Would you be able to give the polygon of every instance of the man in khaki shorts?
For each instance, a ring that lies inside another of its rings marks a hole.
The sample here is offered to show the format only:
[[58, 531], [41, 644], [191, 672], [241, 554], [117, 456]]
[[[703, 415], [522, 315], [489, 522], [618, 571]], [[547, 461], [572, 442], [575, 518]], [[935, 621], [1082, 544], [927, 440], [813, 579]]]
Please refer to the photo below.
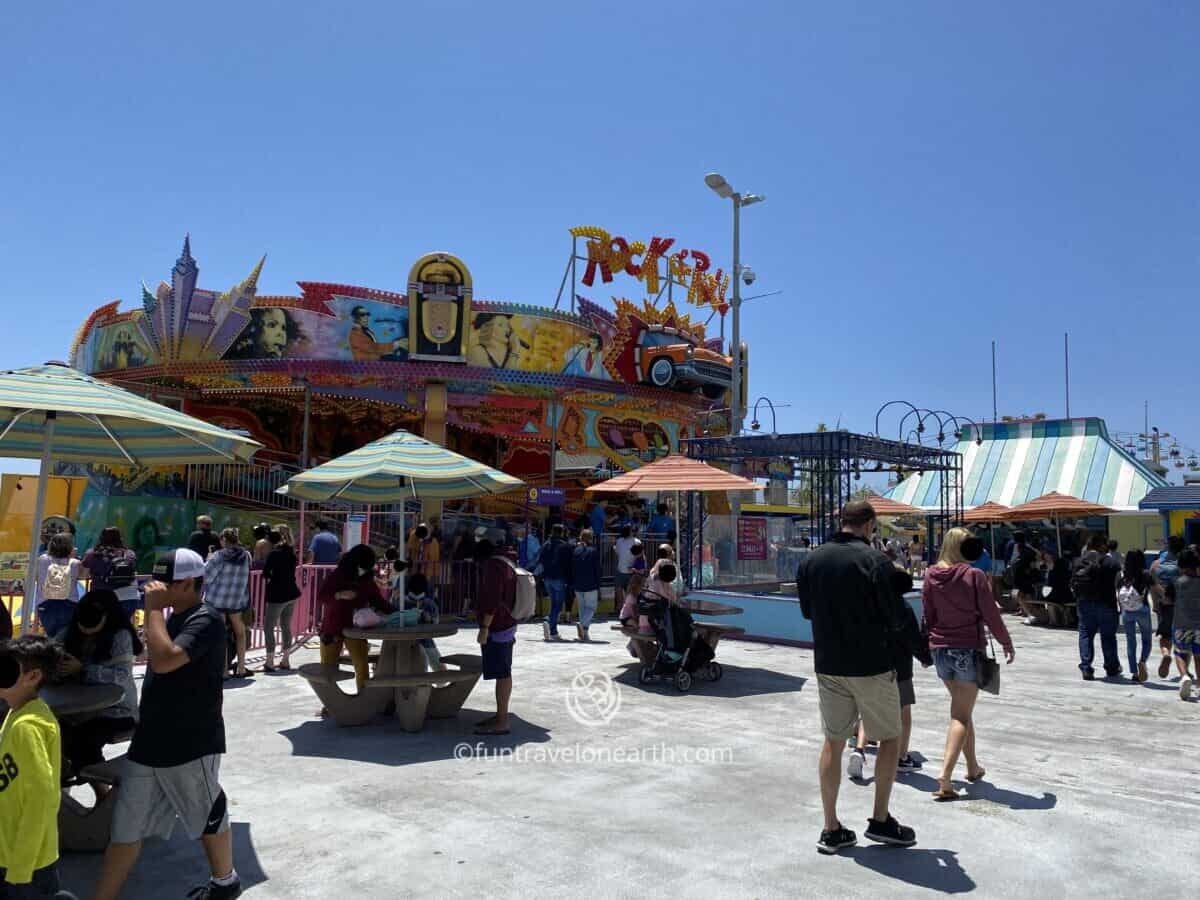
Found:
[[797, 572], [797, 589], [802, 612], [812, 623], [821, 717], [825, 737], [819, 767], [825, 823], [817, 847], [827, 855], [857, 844], [856, 833], [843, 827], [836, 813], [843, 749], [861, 717], [868, 739], [879, 742], [876, 766], [874, 809], [865, 834], [870, 840], [898, 846], [911, 846], [916, 843], [915, 832], [890, 816], [889, 803], [898, 761], [901, 729], [900, 699], [889, 640], [891, 635], [902, 631], [905, 615], [902, 600], [891, 587], [892, 562], [871, 545], [877, 515], [868, 501], [852, 501], [842, 511], [842, 530], [802, 560]]

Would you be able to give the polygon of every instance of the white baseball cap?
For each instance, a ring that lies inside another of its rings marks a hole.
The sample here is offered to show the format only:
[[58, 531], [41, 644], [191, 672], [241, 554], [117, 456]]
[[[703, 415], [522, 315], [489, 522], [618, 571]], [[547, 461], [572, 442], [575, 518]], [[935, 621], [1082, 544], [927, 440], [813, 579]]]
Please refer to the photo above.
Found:
[[167, 583], [175, 582], [204, 576], [205, 562], [195, 551], [187, 548], [180, 548], [160, 555], [157, 559], [152, 571], [153, 577], [160, 582]]

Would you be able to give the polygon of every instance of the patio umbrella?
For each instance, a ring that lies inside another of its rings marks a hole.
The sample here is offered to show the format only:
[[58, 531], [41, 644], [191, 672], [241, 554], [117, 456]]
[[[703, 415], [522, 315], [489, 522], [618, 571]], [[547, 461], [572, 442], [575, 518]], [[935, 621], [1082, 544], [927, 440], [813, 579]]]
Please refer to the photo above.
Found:
[[926, 515], [925, 511], [917, 507], [876, 494], [870, 494], [865, 498], [872, 506], [877, 516], [897, 517], [911, 515], [922, 516]]
[[1099, 504], [1056, 492], [1051, 492], [1026, 503], [1010, 508], [1003, 518], [1007, 521], [1015, 521], [1045, 518], [1054, 518], [1059, 556], [1062, 551], [1061, 540], [1060, 517], [1078, 517], [1111, 514], [1114, 510]]
[[[620, 493], [669, 491], [675, 493], [675, 507], [677, 516], [681, 508], [679, 494], [683, 491], [714, 492], [737, 491], [762, 491], [762, 486], [753, 481], [695, 459], [680, 455], [670, 455], [664, 458], [589, 487], [587, 493]], [[676, 560], [680, 557], [680, 529], [676, 527]]]
[[[61, 363], [48, 363], [43, 366], [0, 372], [0, 456], [41, 459], [41, 464], [33, 523], [27, 583], [33, 585], [41, 525], [44, 512], [46, 487], [53, 462], [58, 461], [141, 467], [247, 461], [261, 445], [253, 440], [163, 406], [125, 390], [86, 375]], [[27, 589], [22, 608], [22, 623], [29, 623], [34, 591]]]
[[326, 463], [293, 476], [276, 492], [306, 501], [341, 500], [369, 505], [401, 502], [406, 499], [457, 499], [509, 492], [524, 486], [519, 479], [445, 448], [405, 430], [401, 429]]
[[1005, 520], [1010, 508], [994, 501], [988, 501], [966, 512], [963, 517], [964, 524], [988, 524], [991, 543], [991, 554], [994, 567], [996, 558], [994, 524]]

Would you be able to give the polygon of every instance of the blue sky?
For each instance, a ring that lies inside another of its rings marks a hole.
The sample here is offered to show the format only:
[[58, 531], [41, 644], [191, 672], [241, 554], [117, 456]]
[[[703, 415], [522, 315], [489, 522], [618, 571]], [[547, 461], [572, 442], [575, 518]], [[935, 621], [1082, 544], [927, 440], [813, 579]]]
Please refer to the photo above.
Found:
[[631, 238], [672, 235], [729, 268], [730, 210], [702, 184], [708, 170], [769, 199], [743, 213], [743, 256], [759, 275], [755, 290], [785, 293], [745, 306], [742, 331], [752, 347], [751, 390], [781, 402], [779, 429], [808, 430], [819, 420], [868, 431], [882, 402], [899, 398], [980, 418], [991, 414], [990, 340], [999, 341], [1000, 413], [1063, 413], [1062, 333], [1072, 332], [1072, 413], [1105, 416], [1112, 430], [1141, 428], [1144, 398], [1156, 423], [1200, 445], [1194, 412], [1200, 194], [1197, 180], [1200, 7], [1190, 3], [670, 3], [619, 5], [479, 2], [114, 4], [6, 3], [0, 21], [0, 293], [7, 315], [5, 367], [61, 358], [87, 312], [110, 298], [136, 303], [140, 284], [166, 277], [188, 230], [204, 287], [227, 288], [268, 253], [260, 293], [294, 293], [296, 280], [323, 280], [402, 290], [410, 262], [429, 249], [449, 249], [469, 263], [479, 298], [551, 304], [569, 252], [569, 226], [594, 223]]

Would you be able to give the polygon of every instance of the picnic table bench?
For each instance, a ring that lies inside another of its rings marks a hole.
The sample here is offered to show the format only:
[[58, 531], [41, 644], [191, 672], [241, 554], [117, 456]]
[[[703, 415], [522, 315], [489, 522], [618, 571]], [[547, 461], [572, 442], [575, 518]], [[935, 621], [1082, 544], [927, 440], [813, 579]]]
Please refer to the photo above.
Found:
[[[349, 638], [381, 642], [381, 649], [370, 656], [375, 663], [374, 673], [357, 694], [346, 693], [337, 683], [355, 677], [351, 671], [318, 663], [302, 665], [298, 671], [309, 683], [338, 726], [364, 725], [377, 715], [393, 709], [402, 729], [412, 732], [419, 731], [427, 718], [448, 718], [457, 714], [482, 674], [481, 657], [463, 654], [442, 657], [442, 665], [458, 666], [430, 672], [418, 641], [428, 638], [449, 637], [457, 632], [457, 626], [439, 624], [410, 626], [400, 628], [346, 629], [343, 634]], [[338, 662], [349, 662], [348, 656]]]

